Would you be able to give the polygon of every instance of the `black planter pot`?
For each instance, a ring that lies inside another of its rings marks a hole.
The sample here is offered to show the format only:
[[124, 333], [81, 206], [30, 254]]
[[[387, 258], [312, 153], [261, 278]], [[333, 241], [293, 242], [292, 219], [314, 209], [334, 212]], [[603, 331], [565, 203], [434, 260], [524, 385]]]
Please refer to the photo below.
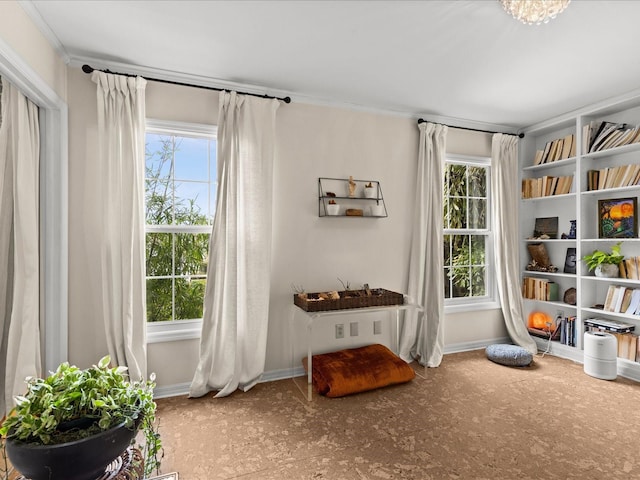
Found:
[[27, 444], [10, 438], [6, 440], [6, 449], [9, 459], [14, 467], [25, 477], [30, 480], [93, 480], [101, 476], [109, 464], [124, 452], [135, 436], [138, 428], [130, 429], [123, 423], [110, 429], [80, 440], [60, 444], [46, 445]]

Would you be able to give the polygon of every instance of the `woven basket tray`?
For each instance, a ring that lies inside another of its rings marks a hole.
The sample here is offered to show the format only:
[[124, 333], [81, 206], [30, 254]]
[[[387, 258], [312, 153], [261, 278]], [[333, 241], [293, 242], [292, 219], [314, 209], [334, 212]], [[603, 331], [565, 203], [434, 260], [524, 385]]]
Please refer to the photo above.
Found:
[[371, 289], [371, 295], [367, 295], [366, 290], [357, 290], [339, 291], [340, 299], [328, 299], [320, 300], [321, 292], [317, 293], [310, 293], [306, 294], [306, 298], [302, 297], [298, 294], [294, 294], [294, 304], [305, 311], [311, 312], [337, 310], [381, 306], [402, 305], [404, 302], [403, 294], [379, 288]]

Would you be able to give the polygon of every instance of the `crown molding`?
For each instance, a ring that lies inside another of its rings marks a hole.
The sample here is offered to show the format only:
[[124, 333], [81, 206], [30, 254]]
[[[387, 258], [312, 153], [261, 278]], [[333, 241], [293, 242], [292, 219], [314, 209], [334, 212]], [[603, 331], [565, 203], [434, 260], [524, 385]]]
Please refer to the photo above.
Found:
[[81, 68], [85, 63], [96, 69], [139, 75], [145, 77], [209, 87], [231, 90], [238, 90], [260, 95], [268, 95], [278, 97], [291, 97], [293, 102], [384, 115], [408, 118], [417, 121], [419, 117], [430, 121], [446, 124], [452, 127], [468, 128], [515, 133], [519, 132], [517, 128], [511, 125], [496, 124], [445, 116], [422, 111], [402, 111], [368, 106], [347, 102], [342, 102], [311, 95], [248, 84], [227, 81], [204, 76], [190, 74], [144, 66], [130, 64], [83, 56], [70, 56], [69, 66]]
[[70, 56], [59, 39], [43, 18], [34, 3], [30, 0], [17, 0], [18, 3], [45, 38], [58, 54], [65, 64], [69, 64]]

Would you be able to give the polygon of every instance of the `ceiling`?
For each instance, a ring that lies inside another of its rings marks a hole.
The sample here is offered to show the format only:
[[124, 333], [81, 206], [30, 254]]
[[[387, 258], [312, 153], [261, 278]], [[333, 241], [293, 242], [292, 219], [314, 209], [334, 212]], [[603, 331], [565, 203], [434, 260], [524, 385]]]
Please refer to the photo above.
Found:
[[640, 88], [640, 27], [640, 1], [621, 0], [573, 0], [566, 11], [547, 24], [527, 27], [505, 14], [497, 0], [417, 1], [267, 1], [177, 1], [21, 0], [21, 5], [70, 64], [88, 63], [97, 68], [123, 67], [142, 68], [160, 78], [190, 78], [196, 83], [245, 86], [244, 91], [290, 95], [294, 101], [334, 104], [434, 119], [445, 118], [464, 127], [470, 123], [521, 128], [601, 100]]

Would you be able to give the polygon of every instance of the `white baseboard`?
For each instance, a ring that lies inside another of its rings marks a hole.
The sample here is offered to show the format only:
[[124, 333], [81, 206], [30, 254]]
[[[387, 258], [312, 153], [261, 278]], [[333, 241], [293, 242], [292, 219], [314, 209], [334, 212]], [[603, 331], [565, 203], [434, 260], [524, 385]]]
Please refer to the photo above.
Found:
[[[509, 338], [498, 338], [496, 339], [489, 339], [473, 342], [462, 343], [445, 346], [444, 354], [456, 353], [484, 348], [490, 344], [501, 343], [510, 343]], [[295, 377], [304, 376], [306, 373], [302, 365], [294, 368], [288, 368], [268, 371], [263, 373], [259, 383], [281, 380]], [[190, 383], [182, 383], [180, 384], [156, 387], [154, 391], [154, 398], [164, 398], [178, 396], [187, 395], [189, 391]]]
[[[512, 343], [508, 337], [490, 339], [446, 345], [444, 349], [444, 354], [449, 354], [482, 349], [492, 344], [507, 343]], [[294, 377], [304, 376], [306, 373], [302, 366], [297, 366], [299, 367], [274, 370], [264, 372], [259, 383], [288, 379]], [[583, 364], [583, 354], [582, 350], [552, 342], [551, 348], [548, 354], [574, 361]], [[164, 398], [178, 396], [187, 395], [189, 391], [190, 383], [183, 383], [167, 386], [155, 387], [154, 398]], [[640, 364], [633, 362], [618, 359], [618, 375], [636, 381], [640, 382]], [[540, 338], [535, 338], [540, 352], [545, 351], [547, 347], [547, 341]]]
[[457, 353], [481, 349], [493, 344], [501, 344], [506, 343], [508, 344], [513, 343], [509, 337], [499, 337], [501, 338], [485, 339], [471, 342], [467, 342], [445, 345], [444, 354], [448, 354]]
[[[557, 342], [551, 342], [551, 347], [548, 354], [562, 358], [568, 359], [580, 364], [584, 363], [583, 351], [580, 349], [560, 344]], [[619, 358], [617, 360], [617, 372], [619, 376], [640, 382], [640, 363], [639, 363]], [[537, 344], [540, 352], [546, 351], [549, 342], [543, 338], [533, 337]]]
[[188, 383], [183, 383], [165, 386], [159, 386], [154, 389], [154, 398], [164, 398], [188, 395], [190, 386], [190, 382], [186, 382]]

